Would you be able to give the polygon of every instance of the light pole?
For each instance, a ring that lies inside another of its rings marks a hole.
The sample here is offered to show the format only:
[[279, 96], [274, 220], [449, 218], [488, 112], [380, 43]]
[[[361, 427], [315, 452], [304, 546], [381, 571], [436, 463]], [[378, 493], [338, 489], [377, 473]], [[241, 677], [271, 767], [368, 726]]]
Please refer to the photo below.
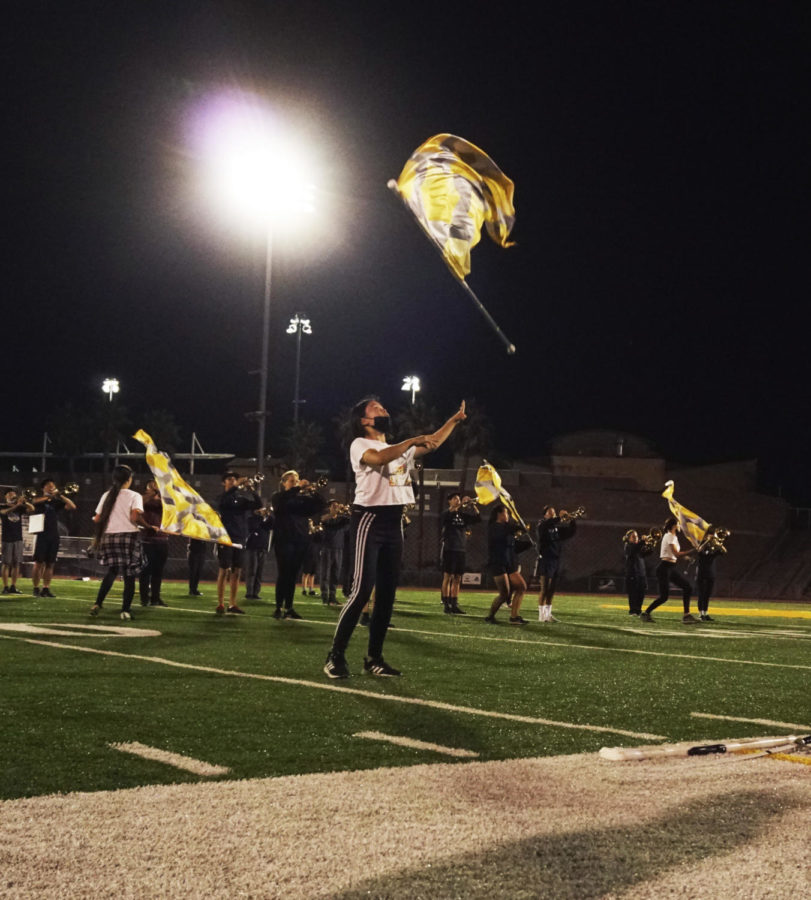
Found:
[[415, 394], [421, 390], [420, 377], [411, 375], [403, 377], [403, 382], [401, 390], [411, 392], [411, 405], [413, 406], [415, 402]]
[[296, 350], [295, 384], [294, 395], [294, 415], [293, 420], [295, 426], [298, 422], [299, 405], [305, 401], [300, 400], [300, 369], [301, 347], [301, 338], [302, 334], [311, 334], [312, 330], [310, 320], [304, 317], [304, 313], [297, 313], [290, 320], [287, 330], [288, 334], [296, 334], [297, 345]]
[[117, 394], [120, 390], [120, 384], [118, 380], [114, 378], [108, 378], [103, 381], [102, 387], [102, 391], [109, 396], [109, 401], [112, 402], [114, 394]]
[[250, 222], [252, 227], [260, 228], [265, 238], [265, 270], [262, 324], [262, 342], [258, 409], [248, 415], [257, 422], [257, 472], [263, 474], [268, 406], [270, 322], [274, 231], [282, 226], [286, 232], [293, 225], [298, 213], [313, 211], [313, 187], [308, 178], [310, 167], [305, 150], [291, 143], [276, 114], [261, 97], [238, 91], [206, 99], [192, 123], [193, 138], [208, 169], [204, 182], [219, 206], [225, 205], [240, 223]]

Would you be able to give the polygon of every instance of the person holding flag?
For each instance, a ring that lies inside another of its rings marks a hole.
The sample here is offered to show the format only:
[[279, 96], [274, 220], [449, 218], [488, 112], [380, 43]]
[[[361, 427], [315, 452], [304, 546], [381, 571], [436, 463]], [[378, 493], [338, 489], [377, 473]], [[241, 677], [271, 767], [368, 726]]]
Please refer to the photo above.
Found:
[[693, 589], [689, 582], [676, 568], [677, 560], [693, 552], [693, 548], [682, 551], [677, 536], [679, 525], [676, 517], [670, 517], [664, 525], [664, 533], [660, 547], [660, 562], [656, 570], [659, 592], [657, 599], [650, 603], [640, 617], [641, 621], [652, 622], [651, 612], [669, 600], [669, 586], [671, 582], [682, 590], [683, 604], [683, 616], [682, 620], [684, 624], [693, 624], [698, 621], [690, 614], [690, 602]]

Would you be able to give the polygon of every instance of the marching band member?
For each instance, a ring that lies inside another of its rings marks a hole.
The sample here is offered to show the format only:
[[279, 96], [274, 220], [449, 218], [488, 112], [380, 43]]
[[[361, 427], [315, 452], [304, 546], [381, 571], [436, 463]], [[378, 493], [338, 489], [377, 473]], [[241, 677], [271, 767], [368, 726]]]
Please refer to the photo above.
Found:
[[465, 614], [458, 604], [459, 591], [466, 564], [465, 552], [467, 537], [467, 530], [471, 525], [479, 522], [481, 517], [477, 506], [470, 497], [461, 498], [459, 492], [453, 492], [447, 497], [448, 508], [443, 514], [441, 520], [441, 552], [443, 576], [442, 583], [442, 603], [446, 614]]
[[271, 531], [274, 525], [274, 518], [271, 511], [259, 509], [250, 513], [248, 517], [248, 535], [245, 552], [245, 569], [246, 599], [260, 599], [260, 594], [265, 557], [267, 553]]
[[[70, 498], [57, 491], [54, 481], [46, 477], [41, 483], [42, 493], [33, 499], [35, 512], [44, 514], [44, 524], [43, 531], [37, 535], [34, 549], [33, 592], [34, 596], [53, 597], [50, 586], [59, 549], [60, 539], [58, 523], [58, 513], [63, 509], [75, 512], [76, 506]], [[44, 586], [40, 591], [40, 580]]]
[[337, 586], [342, 569], [344, 540], [346, 532], [350, 523], [350, 517], [346, 508], [336, 500], [332, 500], [329, 505], [329, 510], [321, 519], [323, 534], [321, 556], [321, 574], [320, 579], [322, 602], [327, 605], [337, 605]]
[[209, 546], [208, 542], [202, 540], [191, 538], [188, 542], [187, 554], [188, 566], [189, 596], [201, 596], [199, 589], [199, 584], [203, 569], [208, 545]]
[[629, 614], [637, 616], [641, 615], [647, 584], [647, 576], [644, 558], [652, 552], [653, 547], [640, 539], [639, 533], [634, 529], [630, 529], [624, 537], [624, 559], [626, 588], [628, 596]]
[[494, 599], [489, 612], [485, 619], [488, 624], [496, 624], [495, 614], [503, 604], [510, 607], [510, 624], [520, 626], [528, 623], [519, 614], [526, 589], [526, 583], [519, 571], [515, 542], [516, 532], [524, 530], [520, 524], [512, 520], [506, 507], [498, 502], [492, 511], [488, 527], [488, 546], [489, 550], [488, 567], [491, 571], [498, 590], [498, 596]]
[[249, 511], [261, 508], [262, 501], [255, 491], [242, 489], [244, 478], [239, 478], [234, 471], [226, 471], [222, 477], [224, 491], [218, 502], [219, 513], [223, 524], [231, 540], [236, 546], [217, 544], [217, 552], [219, 567], [217, 583], [218, 604], [215, 611], [216, 615], [222, 615], [226, 612], [224, 601], [226, 581], [228, 583], [230, 600], [227, 612], [233, 614], [245, 614], [236, 602], [243, 562], [244, 548], [248, 538], [247, 515]]
[[119, 465], [114, 468], [112, 475], [112, 486], [100, 499], [93, 517], [96, 527], [93, 545], [97, 550], [99, 561], [109, 568], [99, 587], [95, 603], [89, 613], [95, 617], [102, 608], [104, 601], [118, 575], [122, 575], [124, 586], [120, 617], [126, 621], [132, 618], [130, 610], [135, 591], [136, 577], [144, 567], [144, 558], [138, 525], [150, 530], [156, 529], [144, 519], [143, 501], [140, 494], [130, 489], [133, 478], [133, 471], [129, 466]]
[[301, 619], [300, 615], [293, 607], [296, 582], [310, 543], [309, 528], [309, 518], [323, 510], [326, 504], [322, 496], [313, 490], [309, 482], [301, 479], [295, 470], [289, 470], [283, 474], [280, 480], [280, 490], [273, 495], [272, 502], [275, 520], [272, 544], [277, 563], [277, 573], [274, 618]]
[[670, 582], [682, 589], [683, 602], [683, 624], [693, 624], [698, 621], [690, 614], [690, 600], [693, 588], [684, 576], [676, 570], [676, 564], [679, 559], [693, 552], [692, 548], [682, 551], [676, 534], [678, 530], [678, 523], [676, 517], [671, 517], [665, 522], [664, 533], [660, 547], [660, 562], [656, 569], [656, 573], [659, 589], [659, 595], [640, 616], [641, 621], [652, 621], [651, 612], [668, 600]]
[[162, 519], [163, 506], [157, 482], [151, 479], [147, 482], [143, 496], [144, 518], [153, 528], [142, 533], [142, 544], [146, 559], [146, 565], [140, 575], [139, 582], [140, 601], [142, 606], [168, 606], [161, 598], [161, 592], [163, 573], [168, 557], [168, 535], [160, 531]]
[[[711, 622], [715, 620], [708, 614], [708, 607], [715, 583], [716, 573], [715, 565], [717, 557], [728, 552], [721, 538], [716, 537], [719, 530], [714, 526], [710, 526], [698, 550], [696, 584], [699, 621]], [[727, 534], [723, 531], [722, 536]]]
[[543, 517], [537, 525], [540, 587], [539, 596], [539, 621], [546, 623], [558, 621], [552, 614], [552, 602], [558, 581], [561, 556], [561, 543], [573, 537], [576, 530], [576, 521], [563, 509], [559, 517], [554, 507], [548, 504], [543, 511]]
[[374, 587], [376, 600], [369, 627], [368, 655], [364, 659], [364, 671], [377, 676], [398, 676], [402, 673], [385, 662], [382, 653], [400, 573], [403, 545], [403, 506], [414, 502], [414, 494], [408, 472], [414, 460], [437, 448], [450, 436], [457, 424], [465, 418], [465, 404], [433, 434], [414, 436], [391, 446], [385, 440], [390, 428], [389, 414], [377, 398], [367, 397], [356, 404], [351, 413], [353, 440], [350, 449], [350, 458], [357, 482], [352, 517], [354, 568], [351, 593], [341, 612], [324, 670], [329, 679], [347, 678], [350, 674], [345, 658], [345, 652], [362, 611]]
[[22, 513], [34, 513], [34, 507], [23, 496], [19, 496], [15, 488], [10, 488], [5, 491], [4, 503], [0, 508], [0, 534], [2, 541], [2, 570], [3, 594], [23, 594], [16, 585], [23, 559], [23, 544]]

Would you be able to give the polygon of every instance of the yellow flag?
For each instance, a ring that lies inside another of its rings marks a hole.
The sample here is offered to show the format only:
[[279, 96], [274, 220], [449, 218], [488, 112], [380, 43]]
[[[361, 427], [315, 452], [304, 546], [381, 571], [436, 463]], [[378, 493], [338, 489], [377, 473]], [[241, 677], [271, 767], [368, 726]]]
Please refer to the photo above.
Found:
[[180, 475], [171, 463], [169, 455], [158, 450], [151, 437], [144, 430], [140, 429], [132, 436], [146, 446], [146, 460], [159, 487], [163, 509], [162, 514], [161, 531], [197, 539], [231, 545], [233, 544], [218, 514]]
[[671, 512], [678, 522], [680, 529], [694, 547], [698, 548], [705, 536], [710, 524], [695, 513], [689, 510], [673, 499], [674, 482], [669, 480], [662, 495], [667, 500]]
[[528, 531], [527, 527], [520, 515], [510, 494], [503, 488], [500, 475], [491, 464], [484, 460], [477, 472], [475, 487], [477, 502], [483, 505], [487, 505], [495, 501], [499, 501], [506, 507], [513, 519]]
[[450, 134], [439, 134], [427, 140], [410, 157], [396, 182], [392, 180], [388, 185], [398, 192], [428, 236], [438, 247], [446, 263], [456, 277], [462, 282], [470, 271], [470, 251], [480, 240], [483, 223], [493, 241], [506, 248], [513, 245], [507, 240], [516, 218], [513, 202], [514, 185], [486, 153], [468, 141]]

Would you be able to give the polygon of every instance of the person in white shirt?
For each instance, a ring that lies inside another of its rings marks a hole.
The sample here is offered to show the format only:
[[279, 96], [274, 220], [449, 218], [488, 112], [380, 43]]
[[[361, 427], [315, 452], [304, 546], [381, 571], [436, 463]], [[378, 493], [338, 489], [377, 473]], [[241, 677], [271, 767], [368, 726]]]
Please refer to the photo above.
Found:
[[692, 586], [687, 580], [676, 568], [677, 561], [682, 557], [694, 552], [692, 548], [682, 551], [676, 534], [678, 530], [678, 521], [672, 516], [665, 524], [660, 550], [660, 562], [656, 570], [656, 575], [659, 588], [659, 595], [640, 616], [640, 620], [652, 622], [651, 612], [668, 600], [670, 582], [682, 589], [683, 603], [683, 623], [692, 624], [698, 621], [690, 614], [690, 602], [692, 591]]
[[386, 435], [390, 430], [390, 415], [376, 397], [367, 397], [356, 404], [351, 413], [353, 440], [350, 449], [350, 458], [355, 475], [356, 487], [351, 524], [353, 559], [350, 564], [353, 570], [352, 589], [339, 618], [331, 649], [323, 671], [332, 679], [347, 678], [350, 674], [345, 658], [345, 651], [364, 607], [375, 589], [375, 604], [369, 627], [368, 653], [363, 664], [364, 671], [377, 676], [398, 676], [402, 674], [383, 660], [382, 648], [389, 625], [400, 572], [403, 546], [402, 514], [404, 505], [415, 502], [409, 472], [414, 460], [436, 449], [449, 437], [458, 423], [466, 418], [464, 400], [457, 412], [432, 434], [412, 437], [393, 445], [386, 443]]
[[132, 618], [130, 610], [135, 591], [136, 578], [144, 567], [145, 563], [138, 526], [153, 529], [144, 518], [143, 502], [140, 494], [130, 489], [134, 472], [126, 465], [115, 466], [112, 476], [112, 487], [100, 499], [93, 520], [96, 524], [93, 546], [101, 563], [109, 568], [101, 583], [94, 606], [90, 610], [91, 615], [96, 616], [102, 608], [104, 600], [118, 575], [122, 575], [124, 585], [121, 614], [121, 619], [128, 620]]

